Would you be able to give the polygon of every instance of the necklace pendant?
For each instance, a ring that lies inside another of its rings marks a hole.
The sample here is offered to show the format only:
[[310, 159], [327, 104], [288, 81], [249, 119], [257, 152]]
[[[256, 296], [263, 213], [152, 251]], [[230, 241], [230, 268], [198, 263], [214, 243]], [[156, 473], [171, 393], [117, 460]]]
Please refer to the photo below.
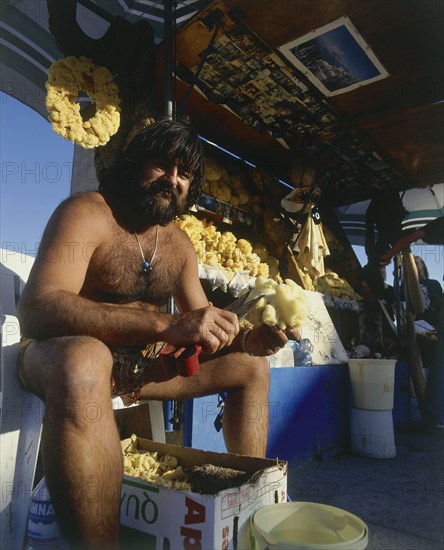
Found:
[[142, 265], [143, 272], [148, 274], [151, 273], [152, 269], [153, 269], [149, 261], [144, 261]]
[[134, 233], [140, 252], [143, 261], [142, 265], [142, 269], [143, 273], [147, 274], [151, 273], [153, 269], [152, 267], [152, 263], [155, 257], [157, 249], [158, 239], [158, 233], [159, 227], [157, 224], [156, 229], [156, 233], [153, 252], [149, 261], [147, 261], [144, 255], [142, 247], [138, 237], [137, 233]]

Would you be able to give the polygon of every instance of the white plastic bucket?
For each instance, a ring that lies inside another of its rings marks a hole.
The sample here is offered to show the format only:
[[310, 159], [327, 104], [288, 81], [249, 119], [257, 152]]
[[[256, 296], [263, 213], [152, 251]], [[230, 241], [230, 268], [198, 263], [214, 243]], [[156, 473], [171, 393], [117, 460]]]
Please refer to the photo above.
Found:
[[396, 456], [396, 448], [394, 434], [392, 410], [382, 411], [367, 410], [351, 408], [351, 444], [352, 452], [360, 456], [375, 458], [392, 458]]
[[394, 399], [394, 381], [396, 360], [372, 359], [349, 359], [348, 363], [351, 381], [353, 405], [356, 408], [370, 410], [392, 410]]
[[291, 502], [289, 503], [281, 503], [265, 506], [256, 511], [250, 518], [250, 530], [257, 550], [263, 550], [267, 548], [275, 550], [303, 549], [320, 550], [362, 550], [366, 548], [368, 543], [368, 529], [366, 525], [360, 518], [342, 509], [327, 505], [307, 502]]

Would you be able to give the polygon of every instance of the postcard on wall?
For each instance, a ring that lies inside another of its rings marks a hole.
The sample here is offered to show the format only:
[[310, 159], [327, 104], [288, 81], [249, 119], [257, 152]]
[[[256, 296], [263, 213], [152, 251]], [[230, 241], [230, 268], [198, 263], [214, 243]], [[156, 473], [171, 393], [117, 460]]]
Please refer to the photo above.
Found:
[[283, 55], [315, 85], [325, 96], [331, 96], [338, 95], [385, 78], [389, 75], [369, 46], [355, 28], [347, 16], [341, 18], [288, 43], [279, 47]]

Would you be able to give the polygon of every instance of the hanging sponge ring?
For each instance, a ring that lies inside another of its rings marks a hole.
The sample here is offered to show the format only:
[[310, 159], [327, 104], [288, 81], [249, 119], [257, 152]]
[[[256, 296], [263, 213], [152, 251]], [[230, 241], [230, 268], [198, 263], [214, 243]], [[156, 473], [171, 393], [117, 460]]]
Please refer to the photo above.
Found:
[[[105, 145], [118, 130], [120, 123], [120, 103], [118, 86], [113, 82], [112, 73], [105, 67], [96, 67], [91, 60], [85, 57], [77, 57], [69, 56], [53, 63], [48, 70], [46, 105], [53, 130], [67, 140], [72, 141], [87, 149]], [[94, 115], [88, 119], [84, 119], [80, 111], [80, 105], [77, 100], [80, 92], [85, 92], [90, 99], [95, 109]]]

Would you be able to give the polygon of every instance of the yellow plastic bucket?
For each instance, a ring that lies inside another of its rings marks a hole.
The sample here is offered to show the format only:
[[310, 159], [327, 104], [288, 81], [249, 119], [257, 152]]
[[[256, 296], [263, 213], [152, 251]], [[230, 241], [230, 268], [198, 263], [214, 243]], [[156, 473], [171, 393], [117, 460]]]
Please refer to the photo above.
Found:
[[302, 549], [319, 550], [362, 550], [366, 548], [368, 543], [368, 529], [366, 525], [359, 517], [339, 508], [322, 504], [307, 502], [289, 502], [265, 506], [256, 511], [250, 518], [250, 531], [252, 538], [251, 542], [257, 550], [271, 549], [276, 550]]

